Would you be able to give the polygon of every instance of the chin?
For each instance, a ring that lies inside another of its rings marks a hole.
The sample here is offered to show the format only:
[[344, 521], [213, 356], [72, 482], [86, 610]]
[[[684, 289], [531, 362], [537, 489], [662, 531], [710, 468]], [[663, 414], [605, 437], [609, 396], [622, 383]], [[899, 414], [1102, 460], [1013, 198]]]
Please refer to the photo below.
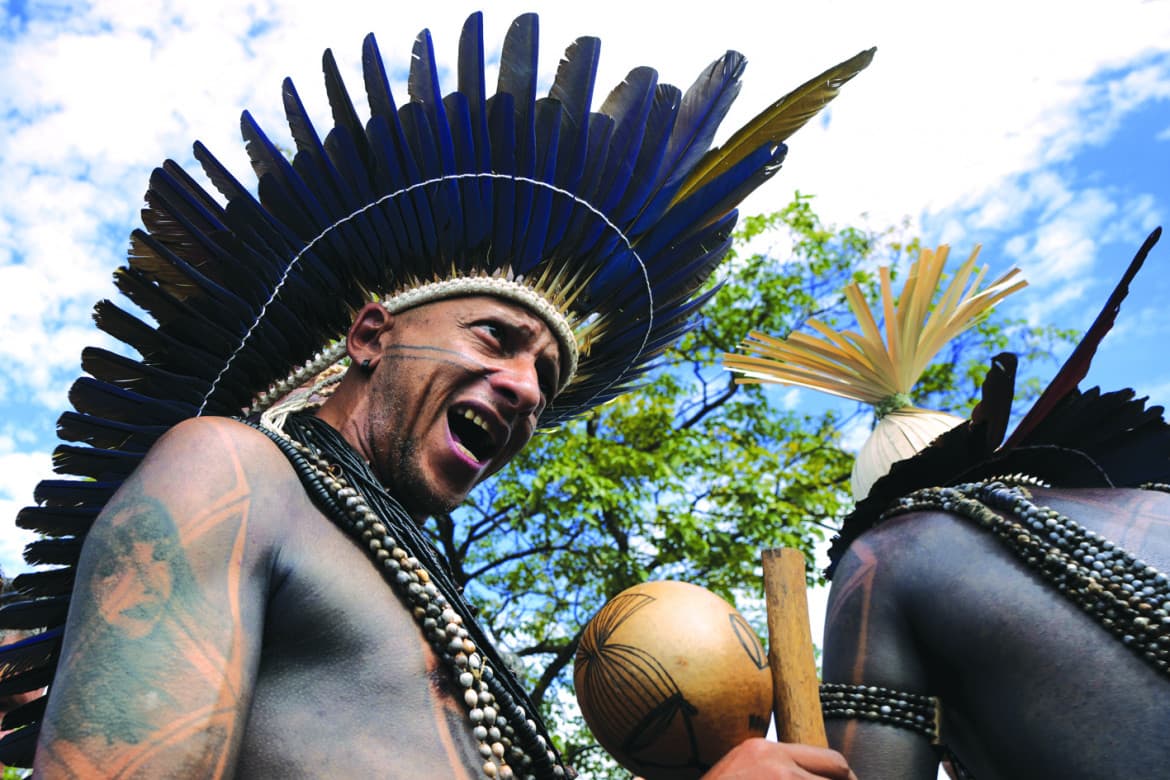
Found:
[[469, 491], [458, 493], [441, 490], [420, 480], [408, 479], [403, 481], [394, 494], [412, 516], [419, 517], [448, 513], [452, 511], [466, 499]]

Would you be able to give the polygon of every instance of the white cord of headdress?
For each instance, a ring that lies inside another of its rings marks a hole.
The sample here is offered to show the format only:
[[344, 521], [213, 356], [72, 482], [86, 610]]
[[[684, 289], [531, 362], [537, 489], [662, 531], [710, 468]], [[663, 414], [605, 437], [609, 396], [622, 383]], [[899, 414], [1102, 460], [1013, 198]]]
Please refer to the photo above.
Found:
[[195, 416], [202, 415], [211, 396], [235, 359], [240, 353], [278, 295], [294, 267], [309, 250], [335, 228], [359, 216], [370, 209], [419, 188], [455, 179], [474, 178], [493, 178], [522, 182], [547, 189], [567, 197], [586, 208], [600, 218], [625, 244], [637, 262], [643, 274], [648, 300], [648, 320], [642, 343], [625, 368], [607, 384], [582, 403], [586, 406], [620, 380], [643, 353], [649, 340], [654, 320], [654, 303], [653, 292], [646, 266], [628, 238], [606, 215], [589, 202], [566, 190], [550, 183], [526, 177], [492, 172], [476, 172], [472, 173], [448, 174], [419, 182], [383, 196], [333, 223], [306, 244], [290, 261], [272, 292], [243, 336], [238, 346], [231, 354], [203, 397]]

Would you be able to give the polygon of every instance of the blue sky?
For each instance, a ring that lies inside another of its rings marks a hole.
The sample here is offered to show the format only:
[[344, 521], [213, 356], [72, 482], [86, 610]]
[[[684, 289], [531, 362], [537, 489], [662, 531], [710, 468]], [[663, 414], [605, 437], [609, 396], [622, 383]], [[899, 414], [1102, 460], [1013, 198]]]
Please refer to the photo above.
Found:
[[[976, 242], [994, 274], [1018, 264], [1032, 285], [1005, 305], [1037, 322], [1084, 328], [1146, 233], [1170, 219], [1170, 2], [910, 2], [773, 2], [765, 16], [753, 4], [729, 0], [692, 18], [678, 5], [665, 17], [657, 3], [522, 4], [492, 2], [484, 14], [487, 46], [498, 45], [511, 18], [525, 9], [541, 12], [542, 70], [551, 75], [560, 52], [576, 35], [595, 34], [603, 40], [600, 86], [610, 87], [633, 65], [653, 64], [665, 80], [686, 87], [701, 68], [729, 47], [749, 57], [743, 92], [726, 126], [730, 130], [799, 82], [866, 47], [879, 47], [873, 65], [850, 84], [823, 119], [794, 136], [784, 170], [744, 206], [749, 214], [779, 209], [796, 190], [817, 195], [817, 209], [829, 221], [882, 227], [904, 220], [928, 243], [948, 242], [964, 258]], [[0, 331], [0, 359], [0, 549], [0, 568], [17, 571], [24, 538], [7, 519], [30, 500], [35, 482], [49, 475], [55, 418], [65, 407], [83, 345], [104, 343], [88, 317], [94, 300], [115, 294], [109, 277], [124, 255], [150, 171], [166, 157], [188, 162], [191, 142], [199, 137], [241, 178], [250, 175], [238, 138], [238, 113], [248, 107], [271, 133], [280, 133], [280, 78], [290, 75], [324, 127], [327, 112], [319, 75], [320, 52], [330, 46], [355, 90], [361, 39], [373, 30], [393, 73], [404, 71], [415, 33], [429, 24], [441, 62], [451, 63], [463, 18], [476, 6], [463, 2], [402, 5], [338, 0], [323, 4], [283, 2], [44, 2], [21, 0], [0, 5]], [[1170, 334], [1170, 238], [1165, 238], [1144, 271], [1089, 379], [1109, 389], [1130, 385], [1157, 400], [1170, 400], [1170, 370], [1154, 348]]]

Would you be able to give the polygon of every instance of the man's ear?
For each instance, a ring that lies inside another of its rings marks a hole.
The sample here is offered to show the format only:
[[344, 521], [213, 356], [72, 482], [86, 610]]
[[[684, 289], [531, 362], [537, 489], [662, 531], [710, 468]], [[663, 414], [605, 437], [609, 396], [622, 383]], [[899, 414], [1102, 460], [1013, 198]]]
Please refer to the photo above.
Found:
[[378, 363], [386, 347], [386, 337], [394, 327], [394, 316], [379, 303], [371, 302], [363, 306], [356, 315], [354, 321], [347, 334], [347, 352], [353, 364], [362, 366], [371, 371]]

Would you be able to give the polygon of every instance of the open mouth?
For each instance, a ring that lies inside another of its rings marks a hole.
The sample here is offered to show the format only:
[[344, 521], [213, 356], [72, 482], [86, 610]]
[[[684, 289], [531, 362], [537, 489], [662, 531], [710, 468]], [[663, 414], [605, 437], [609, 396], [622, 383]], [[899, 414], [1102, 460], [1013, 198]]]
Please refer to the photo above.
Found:
[[466, 455], [479, 464], [487, 463], [498, 450], [496, 439], [488, 422], [472, 408], [466, 407], [452, 408], [448, 413], [449, 428], [455, 443]]

